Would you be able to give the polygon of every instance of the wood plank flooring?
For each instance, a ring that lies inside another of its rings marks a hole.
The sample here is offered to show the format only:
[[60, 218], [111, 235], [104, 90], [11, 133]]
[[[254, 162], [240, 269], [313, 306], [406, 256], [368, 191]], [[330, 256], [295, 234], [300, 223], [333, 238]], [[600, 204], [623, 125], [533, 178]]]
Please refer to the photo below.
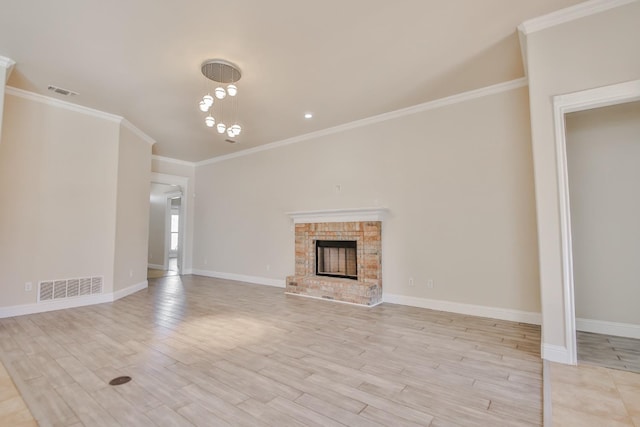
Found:
[[[37, 421], [43, 426], [127, 426], [150, 425], [183, 426], [250, 426], [263, 425], [286, 426], [539, 426], [542, 422], [542, 370], [539, 327], [388, 304], [367, 308], [284, 295], [282, 289], [193, 276], [172, 276], [151, 280], [149, 289], [112, 303], [0, 320], [0, 355]], [[128, 374], [134, 380], [121, 386], [108, 386], [109, 379]]]
[[579, 363], [582, 363], [615, 369], [624, 370], [637, 373], [640, 373], [640, 340], [636, 339], [577, 331], [577, 354]]

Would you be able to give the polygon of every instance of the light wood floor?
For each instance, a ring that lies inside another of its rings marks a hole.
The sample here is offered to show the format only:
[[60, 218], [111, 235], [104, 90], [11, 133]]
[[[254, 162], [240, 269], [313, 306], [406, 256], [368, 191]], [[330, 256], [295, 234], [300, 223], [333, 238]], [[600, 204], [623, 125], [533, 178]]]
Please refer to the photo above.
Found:
[[0, 362], [0, 425], [4, 426], [19, 427], [33, 427], [37, 425], [34, 419], [25, 404], [21, 396], [17, 390], [11, 378], [5, 369], [3, 364]]
[[640, 373], [640, 340], [636, 339], [577, 331], [577, 354], [579, 363], [581, 363]]
[[[192, 276], [174, 276], [150, 280], [150, 288], [113, 303], [0, 320], [0, 354], [39, 424], [80, 426], [211, 425], [430, 426], [536, 426], [542, 423], [540, 334], [537, 326], [453, 314], [387, 304], [371, 309], [284, 295], [282, 289]], [[111, 378], [127, 374], [134, 379], [128, 384], [114, 387], [107, 384]]]

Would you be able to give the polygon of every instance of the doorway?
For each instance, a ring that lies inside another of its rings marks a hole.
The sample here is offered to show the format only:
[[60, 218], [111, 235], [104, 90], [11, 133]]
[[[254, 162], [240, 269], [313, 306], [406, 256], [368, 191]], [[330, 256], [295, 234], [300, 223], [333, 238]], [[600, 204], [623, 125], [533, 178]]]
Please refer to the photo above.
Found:
[[154, 278], [172, 275], [179, 275], [182, 267], [182, 205], [183, 192], [181, 186], [174, 184], [168, 184], [156, 182], [152, 182], [150, 188], [150, 204], [148, 250], [148, 278]]
[[567, 157], [566, 115], [570, 113], [632, 102], [640, 100], [640, 80], [627, 82], [563, 95], [554, 96], [553, 100], [556, 142], [557, 179], [559, 199], [562, 266], [563, 309], [564, 315], [564, 329], [566, 349], [566, 363], [577, 365], [577, 324], [575, 304], [575, 282], [574, 261], [571, 213], [569, 193], [569, 181]]
[[637, 187], [640, 180], [640, 101], [636, 101], [565, 114], [568, 181], [569, 186], [577, 349], [577, 362], [640, 373], [640, 311], [637, 306], [640, 296], [640, 194]]

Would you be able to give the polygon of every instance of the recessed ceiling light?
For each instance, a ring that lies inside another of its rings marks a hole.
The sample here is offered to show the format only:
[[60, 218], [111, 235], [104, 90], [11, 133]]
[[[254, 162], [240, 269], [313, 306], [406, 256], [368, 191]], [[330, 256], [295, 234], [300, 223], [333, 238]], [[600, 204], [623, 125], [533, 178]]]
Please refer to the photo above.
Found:
[[311, 113], [305, 113], [304, 116], [306, 119], [309, 119], [313, 117], [313, 114]]

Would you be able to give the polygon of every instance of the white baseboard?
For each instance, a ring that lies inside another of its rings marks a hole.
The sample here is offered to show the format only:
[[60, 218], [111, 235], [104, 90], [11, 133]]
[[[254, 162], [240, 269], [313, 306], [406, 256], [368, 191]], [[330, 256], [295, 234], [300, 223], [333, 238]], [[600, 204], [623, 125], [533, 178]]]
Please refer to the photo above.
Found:
[[568, 349], [566, 347], [549, 344], [542, 344], [541, 349], [541, 353], [542, 359], [547, 360], [553, 362], [565, 364], [571, 364], [571, 360]]
[[148, 284], [147, 280], [112, 293], [98, 294], [78, 297], [74, 297], [51, 301], [3, 307], [0, 307], [0, 318], [5, 318], [18, 316], [59, 310], [84, 306], [106, 303], [112, 302], [143, 289], [147, 288]]
[[4, 307], [0, 307], [0, 318], [4, 318], [30, 314], [59, 310], [90, 305], [105, 303], [114, 301], [111, 293], [107, 294], [98, 294], [86, 296], [69, 298], [51, 301], [29, 304], [10, 306]]
[[145, 281], [135, 284], [120, 290], [114, 292], [112, 300], [115, 301], [122, 298], [144, 289], [148, 288], [148, 282], [146, 279]]
[[423, 298], [383, 293], [383, 300], [384, 302], [404, 305], [429, 309], [490, 318], [539, 325], [541, 324], [541, 313], [528, 312], [517, 310], [492, 307], [475, 305], [439, 300], [435, 300]]
[[153, 269], [165, 270], [165, 266], [163, 265], [153, 264], [149, 263], [148, 266], [148, 268]]
[[183, 269], [181, 273], [181, 275], [189, 275], [194, 274], [193, 271], [194, 270], [190, 268], [188, 269]]
[[640, 325], [605, 321], [595, 320], [580, 318], [576, 318], [576, 330], [581, 331], [629, 338], [640, 339]]
[[256, 284], [285, 288], [285, 279], [276, 279], [253, 276], [242, 275], [231, 273], [218, 272], [196, 269], [192, 269], [190, 274], [222, 279], [245, 282]]

